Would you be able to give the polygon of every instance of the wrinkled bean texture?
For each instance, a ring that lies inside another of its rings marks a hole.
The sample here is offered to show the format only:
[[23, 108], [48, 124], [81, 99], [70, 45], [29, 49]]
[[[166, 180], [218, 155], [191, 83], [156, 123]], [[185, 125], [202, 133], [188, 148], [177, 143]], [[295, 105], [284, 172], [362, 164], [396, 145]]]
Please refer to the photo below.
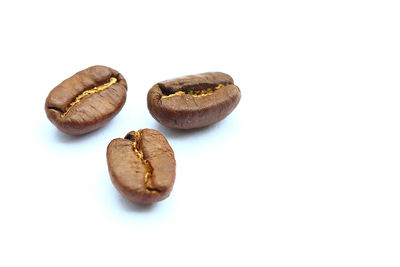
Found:
[[45, 110], [48, 118], [58, 129], [67, 134], [76, 135], [84, 134], [99, 128], [111, 120], [122, 108], [126, 100], [127, 84], [123, 76], [115, 70], [104, 66], [92, 66], [75, 74], [71, 77], [65, 80], [51, 91], [48, 96], [45, 103]]
[[149, 111], [154, 118], [160, 123], [167, 127], [179, 129], [189, 129], [203, 127], [217, 122], [223, 119], [230, 114], [240, 101], [241, 93], [238, 87], [234, 83], [232, 78], [227, 74], [219, 72], [209, 72], [196, 75], [191, 75], [157, 83], [148, 91], [147, 102]]
[[176, 163], [173, 151], [165, 137], [158, 131], [150, 129], [144, 129], [136, 132], [134, 131], [129, 132], [124, 138], [118, 138], [111, 141], [107, 149], [107, 158], [108, 168], [112, 183], [125, 198], [133, 202], [140, 204], [148, 204], [165, 199], [170, 195], [175, 181]]

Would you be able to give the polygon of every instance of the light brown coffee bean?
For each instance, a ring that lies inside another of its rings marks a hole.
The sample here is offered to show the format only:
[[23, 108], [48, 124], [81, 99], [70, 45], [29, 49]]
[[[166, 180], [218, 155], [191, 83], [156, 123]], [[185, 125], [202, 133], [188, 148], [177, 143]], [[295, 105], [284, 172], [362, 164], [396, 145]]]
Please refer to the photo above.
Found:
[[122, 108], [126, 100], [127, 84], [123, 76], [115, 70], [104, 66], [93, 66], [77, 73], [64, 81], [53, 89], [49, 94], [46, 100], [45, 107], [46, 114], [49, 120], [60, 130], [65, 133], [73, 135], [78, 135], [90, 132], [102, 126], [111, 120]]
[[137, 131], [132, 131], [127, 134], [124, 139], [118, 138], [111, 141], [107, 149], [107, 160], [109, 172], [112, 182], [119, 192], [127, 199], [133, 202], [141, 204], [147, 204], [162, 200], [168, 197], [174, 185], [176, 164], [173, 150], [166, 139], [160, 132], [150, 129], [144, 129]]
[[238, 87], [233, 84], [233, 80], [229, 75], [218, 72], [209, 72], [196, 75], [191, 75], [162, 82], [156, 84], [149, 90], [147, 98], [148, 109], [153, 117], [160, 123], [170, 128], [183, 129], [189, 129], [203, 127], [217, 122], [223, 119], [230, 114], [240, 101], [241, 93]]

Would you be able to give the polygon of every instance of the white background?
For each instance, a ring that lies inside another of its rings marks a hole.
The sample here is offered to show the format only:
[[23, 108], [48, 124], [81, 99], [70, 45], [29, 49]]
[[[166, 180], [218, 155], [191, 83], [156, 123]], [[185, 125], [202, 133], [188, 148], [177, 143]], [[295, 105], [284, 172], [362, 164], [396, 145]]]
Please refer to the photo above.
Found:
[[[37, 1], [2, 1], [0, 5], [1, 140], [0, 221], [0, 266], [400, 266], [400, 78], [400, 7], [398, 1], [159, 1]], [[110, 182], [105, 157], [107, 144], [113, 139], [142, 128], [155, 128], [166, 136], [175, 152], [177, 163], [177, 179], [171, 196], [163, 202], [147, 207], [135, 205], [123, 199]], [[232, 114], [223, 121], [203, 129], [188, 131], [171, 130], [159, 125], [147, 112], [146, 95], [152, 85], [162, 80], [208, 71], [221, 71], [230, 74], [242, 91], [242, 100]], [[47, 119], [44, 110], [45, 98], [51, 89], [76, 72], [95, 64], [110, 66], [121, 72], [128, 81], [128, 98], [124, 107], [111, 123], [97, 131], [77, 138], [60, 133]]]

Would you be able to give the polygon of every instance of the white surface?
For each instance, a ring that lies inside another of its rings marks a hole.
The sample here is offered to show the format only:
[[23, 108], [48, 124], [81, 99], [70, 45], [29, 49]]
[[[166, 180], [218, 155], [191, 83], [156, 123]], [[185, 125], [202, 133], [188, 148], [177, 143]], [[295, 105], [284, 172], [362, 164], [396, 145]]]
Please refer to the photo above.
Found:
[[[400, 266], [400, 167], [400, 62], [400, 10], [398, 1], [341, 1], [50, 1], [2, 1], [0, 21], [1, 121], [2, 174], [0, 181], [0, 266]], [[176, 153], [177, 175], [174, 189], [169, 199], [147, 208], [141, 208], [122, 199], [110, 182], [105, 159], [106, 146], [112, 139], [141, 128], [154, 128], [164, 133]], [[157, 81], [207, 71], [222, 71], [231, 75], [242, 91], [242, 100], [234, 112], [222, 122], [204, 129], [192, 131], [174, 131], [161, 126], [147, 112], [146, 97], [148, 89]], [[44, 102], [49, 90], [79, 70], [100, 63], [115, 68], [126, 77], [129, 88], [126, 105], [117, 117], [102, 129], [81, 137], [71, 137], [58, 132], [45, 116]]]

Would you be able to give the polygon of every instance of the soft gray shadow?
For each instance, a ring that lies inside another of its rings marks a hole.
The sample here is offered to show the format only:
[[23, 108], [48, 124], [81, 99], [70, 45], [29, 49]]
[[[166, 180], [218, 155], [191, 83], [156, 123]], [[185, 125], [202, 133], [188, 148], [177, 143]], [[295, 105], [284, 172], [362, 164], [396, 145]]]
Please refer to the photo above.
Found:
[[185, 138], [189, 136], [203, 135], [208, 133], [209, 132], [217, 130], [223, 123], [223, 121], [221, 121], [211, 125], [200, 128], [190, 129], [187, 130], [183, 129], [175, 129], [169, 128], [160, 124], [157, 122], [153, 122], [153, 128], [162, 133], [166, 136], [167, 139], [172, 138]]
[[119, 194], [118, 195], [118, 201], [121, 205], [124, 210], [130, 212], [139, 212], [143, 213], [148, 212], [150, 212], [158, 205], [155, 203], [145, 205], [139, 204], [134, 203], [126, 199]]
[[67, 144], [70, 143], [82, 142], [91, 138], [94, 136], [100, 135], [104, 132], [110, 127], [112, 127], [113, 121], [111, 121], [102, 127], [91, 132], [81, 135], [69, 135], [62, 132], [56, 128], [54, 126], [54, 139], [58, 142]]

